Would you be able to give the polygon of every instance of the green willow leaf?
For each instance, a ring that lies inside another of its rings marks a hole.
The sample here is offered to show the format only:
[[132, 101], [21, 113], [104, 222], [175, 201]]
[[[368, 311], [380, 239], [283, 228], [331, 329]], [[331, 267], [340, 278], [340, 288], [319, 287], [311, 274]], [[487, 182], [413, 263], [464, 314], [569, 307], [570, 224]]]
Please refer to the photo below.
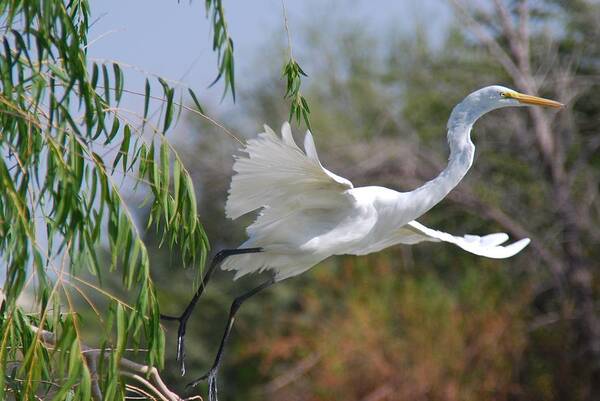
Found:
[[119, 65], [117, 63], [113, 63], [113, 69], [115, 80], [115, 99], [117, 103], [120, 101], [123, 91], [123, 75]]
[[143, 123], [145, 124], [147, 119], [151, 94], [151, 87], [148, 79], [146, 77], [145, 84], [144, 104], [143, 119]]
[[166, 132], [169, 128], [171, 124], [173, 116], [173, 101], [174, 91], [172, 88], [168, 88], [165, 95], [166, 95], [166, 102], [164, 122], [163, 130], [163, 134], [166, 134]]
[[110, 82], [109, 73], [106, 65], [103, 64], [102, 67], [103, 78], [104, 94], [104, 100], [106, 104], [110, 105]]
[[123, 132], [123, 139], [121, 145], [113, 163], [112, 170], [114, 171], [120, 160], [122, 160], [122, 164], [123, 172], [127, 172], [127, 161], [128, 157], [131, 138], [131, 129], [129, 125], [125, 125]]
[[[93, 373], [97, 374], [101, 392], [107, 399], [124, 398], [117, 357], [112, 353], [96, 372], [91, 373], [81, 352], [83, 341], [77, 328], [80, 299], [67, 299], [68, 293], [87, 302], [98, 296], [113, 301], [104, 288], [108, 274], [119, 274], [135, 311], [129, 312], [118, 302], [104, 316], [98, 341], [106, 351], [115, 347], [121, 355], [126, 344], [144, 344], [147, 362], [162, 366], [164, 357], [164, 335], [159, 320], [159, 307], [150, 271], [150, 259], [132, 212], [124, 200], [124, 177], [114, 170], [120, 166], [125, 174], [133, 170], [138, 183], [149, 184], [151, 205], [150, 222], [156, 221], [160, 236], [171, 246], [179, 247], [183, 265], [190, 265], [205, 257], [206, 247], [198, 244], [205, 235], [197, 215], [191, 180], [178, 156], [164, 136], [146, 145], [143, 128], [148, 121], [151, 96], [150, 82], [146, 78], [142, 129], [136, 130], [118, 105], [128, 91], [122, 66], [114, 62], [92, 62], [87, 56], [89, 5], [87, 0], [63, 2], [52, 0], [0, 2], [0, 17], [4, 34], [0, 48], [0, 126], [0, 148], [6, 151], [0, 162], [0, 264], [5, 267], [4, 286], [6, 300], [0, 309], [3, 340], [0, 349], [0, 369], [9, 363], [19, 367], [11, 372], [0, 371], [0, 399], [5, 398], [7, 386], [20, 386], [22, 393], [10, 393], [18, 399], [35, 399], [45, 387], [57, 387], [44, 398], [69, 399], [90, 399]], [[165, 102], [161, 114], [154, 123], [165, 132], [173, 127], [181, 115], [183, 90], [172, 87], [160, 77]], [[32, 284], [35, 313], [27, 317], [21, 313], [17, 301], [27, 282]], [[51, 349], [38, 341], [29, 328], [29, 322], [42, 325], [57, 336], [57, 343]], [[223, 53], [223, 74], [232, 69], [232, 57]], [[69, 276], [68, 280], [56, 280], [57, 263]], [[232, 43], [220, 32], [219, 43], [232, 49]], [[78, 281], [84, 269], [89, 270], [84, 283]], [[199, 110], [199, 103], [191, 91]]]
[[200, 113], [204, 113], [204, 111], [199, 102], [196, 95], [192, 89], [188, 89], [188, 91], [196, 107]]
[[95, 90], [98, 82], [99, 72], [98, 64], [97, 63], [93, 63], [92, 66], [92, 76], [91, 81], [90, 83], [92, 88]]

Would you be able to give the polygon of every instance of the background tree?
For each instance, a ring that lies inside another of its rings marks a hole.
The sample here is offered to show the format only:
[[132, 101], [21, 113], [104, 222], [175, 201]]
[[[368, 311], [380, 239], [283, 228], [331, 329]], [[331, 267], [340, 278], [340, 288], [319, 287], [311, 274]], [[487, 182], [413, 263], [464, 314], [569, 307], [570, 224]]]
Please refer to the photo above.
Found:
[[[385, 40], [368, 33], [362, 21], [315, 13], [294, 38], [307, 44], [295, 48], [310, 78], [304, 91], [311, 104], [311, 124], [324, 162], [330, 169], [360, 185], [383, 185], [403, 190], [411, 189], [439, 173], [446, 160], [445, 124], [452, 107], [469, 92], [484, 85], [498, 83], [563, 101], [569, 106], [559, 113], [534, 111], [530, 109], [497, 111], [479, 122], [473, 131], [478, 153], [474, 168], [443, 204], [431, 211], [423, 222], [453, 233], [505, 231], [516, 237], [533, 238], [527, 253], [506, 263], [475, 258], [448, 247], [397, 247], [377, 255], [332, 259], [302, 277], [282, 283], [252, 302], [238, 319], [240, 335], [234, 338], [225, 387], [246, 398], [384, 400], [409, 399], [463, 400], [476, 399], [592, 400], [598, 397], [595, 323], [598, 316], [598, 251], [596, 245], [598, 214], [598, 51], [598, 5], [592, 2], [554, 2], [498, 1], [484, 4], [450, 2], [456, 13], [453, 25], [441, 44], [431, 44], [426, 27], [408, 36], [391, 29]], [[211, 128], [199, 125], [198, 148], [182, 155], [204, 188], [212, 188], [201, 195], [201, 209], [214, 211], [204, 220], [216, 243], [238, 245], [245, 221], [224, 223], [222, 211], [230, 174], [230, 155], [238, 146], [225, 138], [218, 142]], [[258, 132], [263, 121], [275, 126], [287, 116], [287, 107], [279, 100], [281, 88], [273, 78], [280, 72], [276, 68], [249, 93], [253, 105], [239, 117], [239, 132], [252, 120]], [[205, 320], [200, 329], [202, 343], [219, 336]], [[209, 309], [214, 311], [229, 283], [213, 290]], [[200, 148], [206, 157], [196, 158]]]

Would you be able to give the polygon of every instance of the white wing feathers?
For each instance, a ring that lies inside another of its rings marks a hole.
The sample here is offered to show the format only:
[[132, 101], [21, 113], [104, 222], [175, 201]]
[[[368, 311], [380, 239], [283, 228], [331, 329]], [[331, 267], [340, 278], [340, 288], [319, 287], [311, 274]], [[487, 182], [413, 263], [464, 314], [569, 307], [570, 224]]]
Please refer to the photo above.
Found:
[[[237, 157], [233, 167], [237, 174], [233, 176], [225, 209], [227, 217], [235, 218], [257, 209], [288, 202], [292, 199], [305, 202], [318, 201], [329, 199], [353, 187], [351, 182], [330, 172], [320, 164], [312, 136], [307, 130], [305, 141], [305, 154], [296, 144], [292, 136], [290, 125], [286, 122], [282, 127], [282, 137], [277, 136], [273, 130], [265, 125], [265, 132], [259, 134], [257, 138], [249, 140], [243, 151], [247, 153], [248, 157]], [[327, 196], [313, 197], [319, 193]], [[310, 194], [310, 197], [304, 197], [303, 194]]]
[[[261, 208], [258, 218], [247, 228], [249, 238], [241, 247], [262, 247], [264, 252], [257, 254], [235, 255], [226, 260], [221, 267], [225, 270], [237, 270], [235, 278], [253, 272], [271, 268], [277, 281], [305, 271], [332, 254], [348, 252], [347, 244], [355, 245], [354, 254], [368, 254], [399, 243], [412, 244], [424, 241], [443, 241], [452, 243], [471, 253], [492, 258], [507, 258], [519, 252], [529, 243], [529, 239], [523, 239], [507, 246], [502, 245], [509, 237], [503, 233], [490, 234], [482, 237], [470, 235], [459, 237], [425, 227], [416, 221], [411, 221], [398, 229], [392, 230], [377, 242], [368, 228], [365, 232], [352, 229], [351, 222], [364, 229], [364, 222], [359, 220], [353, 221], [357, 199], [352, 193], [353, 183], [324, 168], [319, 159], [311, 133], [306, 133], [303, 152], [295, 143], [288, 123], [283, 123], [280, 137], [268, 127], [254, 139], [249, 140], [243, 151], [248, 155], [236, 157], [233, 168], [236, 173], [232, 179], [225, 210], [228, 218], [235, 218]], [[316, 241], [321, 248], [309, 245]]]
[[496, 233], [483, 236], [469, 235], [462, 237], [456, 236], [429, 228], [416, 221], [412, 221], [402, 227], [403, 243], [408, 243], [412, 244], [424, 241], [432, 241], [436, 242], [441, 241], [452, 243], [469, 252], [482, 256], [498, 259], [508, 258], [518, 253], [529, 244], [530, 239], [526, 238], [505, 246], [501, 245], [509, 239], [508, 235], [504, 233]]
[[282, 137], [277, 136], [268, 126], [254, 139], [249, 140], [243, 150], [248, 155], [236, 158], [233, 168], [237, 174], [233, 176], [226, 205], [226, 213], [229, 218], [235, 218], [257, 209], [262, 209], [256, 220], [247, 228], [249, 239], [240, 247], [261, 247], [264, 251], [258, 254], [235, 255], [228, 258], [221, 266], [223, 270], [236, 270], [235, 279], [249, 273], [269, 269], [273, 270], [278, 281], [305, 271], [326, 257], [312, 252], [302, 251], [302, 246], [319, 235], [328, 233], [337, 223], [338, 210], [345, 208], [354, 199], [346, 193], [353, 187], [351, 182], [328, 171], [320, 164], [311, 133], [307, 132], [305, 139], [305, 153], [295, 144], [288, 122], [282, 125]]

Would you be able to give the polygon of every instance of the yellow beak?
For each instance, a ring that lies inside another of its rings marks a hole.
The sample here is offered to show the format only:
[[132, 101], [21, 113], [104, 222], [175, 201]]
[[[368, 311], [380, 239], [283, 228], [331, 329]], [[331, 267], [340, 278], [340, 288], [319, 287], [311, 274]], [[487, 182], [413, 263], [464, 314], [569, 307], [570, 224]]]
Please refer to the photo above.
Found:
[[516, 92], [508, 92], [504, 94], [506, 97], [513, 98], [517, 100], [521, 103], [535, 105], [550, 107], [557, 108], [561, 108], [565, 105], [556, 101], [534, 96], [530, 95], [523, 94]]

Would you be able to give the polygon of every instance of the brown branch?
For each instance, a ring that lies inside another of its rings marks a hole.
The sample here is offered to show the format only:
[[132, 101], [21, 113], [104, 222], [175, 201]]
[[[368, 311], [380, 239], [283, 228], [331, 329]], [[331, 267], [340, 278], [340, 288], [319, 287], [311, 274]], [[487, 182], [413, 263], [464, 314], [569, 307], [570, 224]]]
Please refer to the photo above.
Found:
[[565, 273], [560, 258], [543, 245], [543, 241], [539, 239], [531, 232], [519, 223], [510, 217], [500, 209], [482, 201], [466, 188], [461, 188], [460, 190], [451, 192], [448, 197], [451, 201], [467, 206], [467, 210], [474, 212], [479, 216], [483, 216], [497, 223], [517, 238], [531, 238], [531, 243], [530, 245], [533, 250], [549, 267], [557, 283], [559, 288], [561, 288], [561, 282], [560, 277]]
[[485, 45], [490, 53], [503, 67], [507, 73], [508, 73], [518, 86], [526, 86], [526, 82], [523, 82], [523, 77], [520, 71], [510, 56], [485, 28], [482, 24], [475, 19], [468, 11], [466, 7], [458, 0], [450, 0], [450, 1], [456, 10], [458, 15], [480, 42]]
[[366, 396], [363, 400], [364, 401], [377, 401], [389, 398], [393, 393], [394, 390], [392, 386], [388, 383], [377, 388]]
[[516, 61], [516, 63], [520, 72], [526, 80], [530, 77], [529, 48], [529, 31], [528, 27], [529, 13], [529, 8], [526, 0], [522, 0], [518, 5], [519, 21], [518, 28], [516, 29], [511, 18], [510, 10], [507, 7], [501, 0], [494, 0], [494, 4], [498, 14], [501, 27], [507, 39], [512, 55]]
[[265, 387], [265, 393], [271, 394], [295, 381], [311, 369], [320, 361], [321, 357], [320, 353], [314, 353], [303, 359], [289, 370], [267, 383]]
[[521, 63], [521, 70], [527, 74], [531, 74], [530, 69], [529, 36], [529, 6], [527, 0], [522, 0], [518, 6], [519, 20], [519, 34], [518, 39], [521, 58], [519, 61]]
[[[141, 384], [152, 393], [157, 395], [163, 401], [178, 401], [201, 400], [201, 397], [195, 396], [187, 398], [183, 398], [170, 390], [163, 381], [157, 369], [146, 365], [140, 364], [125, 358], [121, 358], [119, 362], [119, 366], [121, 370], [121, 375], [135, 380]], [[81, 343], [80, 347], [88, 368], [92, 376], [92, 394], [95, 401], [100, 401], [103, 399], [98, 382], [98, 377], [97, 366], [100, 357], [107, 358], [107, 354]], [[44, 330], [30, 324], [30, 329], [38, 335], [43, 343], [45, 347], [54, 347], [57, 341], [54, 333]]]
[[169, 401], [172, 399], [166, 395], [162, 393], [157, 389], [147, 380], [143, 377], [137, 374], [125, 371], [123, 371], [120, 373], [124, 376], [137, 381], [145, 387], [152, 390], [152, 391], [155, 395], [159, 397], [160, 400], [165, 401]]
[[[518, 90], [533, 95], [537, 95], [537, 86], [530, 72], [528, 46], [529, 35], [528, 28], [529, 9], [526, 2], [522, 2], [519, 8], [520, 17], [518, 37], [511, 26], [510, 15], [501, 3], [497, 1], [503, 33], [508, 38], [511, 53], [507, 53], [499, 43], [488, 31], [485, 26], [474, 18], [460, 0], [449, 0], [458, 12], [459, 17], [464, 21], [466, 25], [481, 43], [485, 45], [492, 56], [498, 61], [513, 80]], [[561, 179], [564, 175], [559, 163], [555, 163], [555, 141], [552, 135], [548, 121], [543, 110], [539, 108], [529, 108], [529, 112], [533, 121], [537, 141], [544, 161], [556, 179]]]
[[510, 13], [504, 3], [500, 0], [494, 0], [494, 5], [497, 12], [502, 29], [505, 33], [512, 51], [514, 53], [519, 51], [518, 46], [519, 39], [518, 35], [511, 18]]
[[156, 401], [156, 399], [154, 396], [143, 389], [138, 387], [131, 384], [126, 384], [125, 387], [127, 391], [140, 395], [137, 397], [126, 396], [125, 399], [132, 399], [151, 400]]

